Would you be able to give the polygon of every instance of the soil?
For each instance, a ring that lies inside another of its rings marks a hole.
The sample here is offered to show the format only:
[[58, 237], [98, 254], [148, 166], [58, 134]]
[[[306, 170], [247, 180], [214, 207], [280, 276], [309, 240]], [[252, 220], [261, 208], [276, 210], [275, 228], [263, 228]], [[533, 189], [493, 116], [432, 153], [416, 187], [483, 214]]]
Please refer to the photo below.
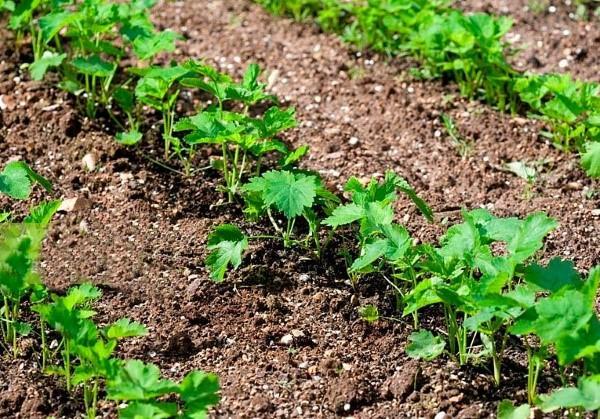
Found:
[[[1, 30], [0, 61], [0, 92], [5, 108], [0, 115], [0, 161], [21, 157], [54, 183], [54, 198], [79, 198], [78, 210], [57, 215], [46, 242], [40, 269], [47, 285], [58, 292], [87, 279], [100, 287], [105, 295], [96, 306], [99, 322], [106, 323], [125, 316], [148, 325], [149, 336], [126, 341], [120, 348], [121, 355], [156, 362], [167, 376], [178, 379], [195, 367], [220, 374], [223, 401], [212, 412], [213, 417], [448, 417], [480, 418], [493, 416], [499, 399], [526, 402], [526, 361], [519, 349], [507, 354], [502, 387], [494, 387], [488, 365], [459, 367], [446, 357], [430, 363], [411, 360], [403, 351], [412, 324], [407, 320], [382, 320], [370, 325], [359, 319], [356, 308], [363, 303], [376, 304], [385, 317], [395, 316], [390, 290], [379, 278], [370, 278], [354, 289], [349, 285], [340, 256], [330, 253], [320, 262], [271, 242], [254, 245], [243, 266], [220, 285], [210, 281], [203, 265], [208, 232], [216, 225], [227, 220], [250, 229], [267, 230], [244, 222], [239, 205], [226, 205], [215, 191], [217, 175], [208, 169], [187, 179], [150, 161], [160, 144], [148, 144], [136, 150], [120, 148], [111, 137], [112, 128], [101, 118], [91, 122], [81, 115], [73, 98], [50, 87], [52, 83], [31, 82], [18, 65], [29, 60], [26, 51], [15, 51], [8, 33]], [[174, 58], [201, 58], [239, 76], [249, 61], [267, 69], [270, 90], [296, 109], [300, 126], [286, 134], [285, 141], [312, 147], [305, 167], [320, 171], [332, 188], [341, 188], [348, 176], [369, 177], [391, 169], [405, 177], [434, 208], [438, 222], [429, 225], [405, 198], [398, 201], [397, 216], [419, 240], [435, 241], [450, 223], [460, 221], [460, 210], [485, 207], [502, 216], [545, 211], [561, 223], [548, 239], [543, 258], [571, 257], [583, 272], [600, 262], [600, 183], [583, 175], [576, 156], [559, 152], [539, 137], [540, 122], [502, 114], [482, 104], [460, 98], [455, 85], [411, 80], [408, 71], [415, 62], [353, 52], [333, 35], [321, 33], [316, 27], [270, 16], [258, 6], [243, 0], [161, 2], [154, 12], [155, 22], [185, 35]], [[600, 74], [598, 23], [571, 20], [568, 7], [559, 6], [555, 13], [535, 13], [525, 10], [526, 0], [494, 2], [462, 1], [461, 8], [511, 14], [516, 19], [513, 32], [529, 42], [514, 62], [531, 71], [568, 71], [578, 77], [594, 79]], [[23, 340], [22, 358], [0, 363], [0, 418], [77, 417], [83, 407], [69, 398], [58, 378], [41, 375], [35, 353], [36, 340]], [[472, 149], [461, 158], [439, 122], [442, 112], [451, 115]], [[527, 183], [502, 168], [505, 162], [524, 161], [541, 169], [537, 181], [526, 194]], [[560, 68], [564, 50], [586, 49], [588, 53]], [[558, 378], [547, 368], [541, 383], [542, 392], [558, 383]], [[85, 171], [81, 159], [90, 152], [95, 156], [97, 169]], [[424, 312], [425, 324], [435, 330], [440, 315]], [[101, 405], [105, 417], [115, 417], [113, 404]], [[36, 191], [34, 201], [46, 200], [49, 194]], [[208, 152], [198, 160], [198, 167], [207, 166]], [[27, 204], [19, 204], [15, 212], [25, 212]]]

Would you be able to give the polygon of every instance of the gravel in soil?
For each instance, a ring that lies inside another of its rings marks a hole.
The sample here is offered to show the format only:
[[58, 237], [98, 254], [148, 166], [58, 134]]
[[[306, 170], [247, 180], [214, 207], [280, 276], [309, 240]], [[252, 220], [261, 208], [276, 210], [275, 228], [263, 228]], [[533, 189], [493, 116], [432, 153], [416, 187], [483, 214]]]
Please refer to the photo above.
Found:
[[[370, 326], [357, 318], [358, 304], [375, 303], [385, 315], [393, 315], [389, 291], [375, 278], [354, 290], [347, 284], [339, 257], [331, 253], [322, 264], [298, 252], [284, 251], [276, 242], [254, 246], [241, 269], [222, 285], [210, 282], [203, 264], [207, 236], [213, 226], [225, 220], [243, 224], [240, 207], [223, 204], [214, 190], [218, 178], [207, 170], [188, 180], [150, 163], [151, 145], [135, 151], [118, 148], [102, 120], [89, 121], [82, 117], [71, 98], [19, 73], [19, 61], [27, 61], [6, 42], [0, 48], [0, 93], [5, 104], [0, 121], [0, 161], [21, 156], [55, 183], [54, 197], [80, 198], [76, 210], [58, 215], [45, 246], [41, 270], [49, 287], [62, 292], [70, 285], [87, 279], [100, 286], [105, 295], [98, 305], [98, 321], [105, 323], [126, 316], [149, 325], [150, 335], [123, 343], [121, 354], [157, 363], [166, 375], [178, 379], [194, 367], [220, 374], [224, 398], [212, 415], [238, 417], [326, 417], [352, 415], [356, 417], [432, 417], [441, 412], [454, 417], [490, 417], [502, 398], [525, 402], [526, 365], [521, 352], [508, 353], [503, 386], [495, 389], [488, 366], [461, 368], [446, 359], [428, 363], [411, 360], [403, 353], [410, 322], [380, 321]], [[461, 99], [453, 85], [411, 80], [407, 71], [414, 63], [353, 52], [333, 36], [319, 32], [315, 27], [269, 16], [260, 7], [240, 0], [162, 2], [154, 14], [157, 22], [185, 34], [175, 58], [201, 57], [238, 76], [249, 61], [266, 66], [270, 89], [297, 109], [300, 126], [285, 136], [293, 145], [308, 143], [312, 150], [306, 166], [321, 172], [333, 188], [340, 188], [349, 176], [367, 177], [391, 169], [406, 177], [432, 205], [440, 223], [428, 225], [405, 199], [398, 203], [397, 216], [419, 240], [436, 240], [447, 224], [459, 221], [461, 208], [487, 207], [499, 215], [523, 215], [540, 209], [559, 219], [561, 225], [548, 240], [545, 256], [571, 257], [584, 270], [600, 262], [598, 196], [599, 184], [583, 176], [575, 156], [560, 153], [538, 137], [539, 124], [531, 120], [504, 115], [478, 103]], [[36, 341], [24, 341], [23, 358], [0, 364], [0, 417], [72, 417], [83, 408], [69, 400], [57, 378], [40, 375], [35, 356]], [[574, 25], [562, 9], [554, 15], [524, 15], [521, 2], [502, 2], [518, 18], [514, 31], [525, 36], [540, 25]], [[503, 169], [504, 163], [522, 160], [542, 170], [527, 198], [523, 181]], [[454, 118], [462, 136], [472, 144], [469, 154], [461, 158], [439, 122], [443, 111]], [[568, 68], [576, 75], [598, 75], [598, 62], [590, 58]], [[82, 168], [82, 158], [92, 152], [97, 167], [91, 172]], [[551, 374], [541, 384], [543, 390], [558, 383]], [[556, 51], [547, 49], [549, 70], [553, 68]], [[114, 405], [101, 405], [104, 415], [114, 416]], [[437, 328], [436, 313], [431, 314], [426, 326]], [[598, 29], [594, 27], [590, 43], [597, 47]], [[467, 1], [474, 10], [493, 6]], [[35, 201], [48, 196], [36, 191]], [[25, 212], [27, 204], [19, 204], [17, 211]], [[534, 48], [521, 54], [540, 54]]]

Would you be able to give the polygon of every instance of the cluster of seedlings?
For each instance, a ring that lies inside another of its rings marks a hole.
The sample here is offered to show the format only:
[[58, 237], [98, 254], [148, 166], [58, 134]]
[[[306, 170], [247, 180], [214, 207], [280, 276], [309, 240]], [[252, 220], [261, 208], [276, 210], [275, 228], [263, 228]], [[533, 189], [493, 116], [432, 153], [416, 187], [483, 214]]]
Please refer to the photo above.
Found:
[[[212, 280], [223, 281], [228, 269], [241, 267], [251, 240], [279, 241], [285, 248], [296, 247], [319, 260], [339, 230], [345, 230], [343, 247], [329, 250], [344, 257], [351, 284], [380, 275], [395, 293], [396, 311], [413, 319], [415, 329], [405, 350], [410, 356], [430, 360], [445, 353], [461, 364], [489, 364], [496, 385], [501, 385], [503, 358], [510, 344], [525, 348], [528, 358], [528, 404], [519, 406], [503, 401], [498, 408], [503, 417], [529, 418], [531, 404], [547, 412], [562, 408], [591, 411], [600, 409], [600, 323], [594, 305], [600, 281], [600, 268], [594, 268], [584, 280], [569, 261], [554, 259], [542, 267], [533, 260], [557, 222], [540, 212], [524, 218], [498, 218], [481, 209], [462, 213], [464, 222], [449, 228], [438, 245], [415, 242], [405, 227], [395, 222], [394, 205], [398, 193], [404, 193], [430, 222], [435, 216], [405, 179], [391, 172], [366, 184], [353, 177], [346, 184], [343, 197], [329, 190], [319, 174], [298, 167], [309, 147], [291, 148], [277, 137], [296, 124], [294, 109], [280, 107], [276, 98], [266, 92], [258, 65], [250, 64], [239, 82], [203, 62], [194, 60], [164, 65], [152, 64], [159, 53], [173, 51], [178, 34], [155, 29], [147, 13], [154, 0], [115, 2], [104, 0], [23, 0], [16, 4], [0, 0], [0, 7], [10, 12], [9, 25], [20, 44], [29, 39], [35, 60], [28, 67], [32, 78], [40, 80], [51, 67], [58, 73], [58, 86], [77, 97], [89, 118], [102, 109], [120, 129], [115, 140], [130, 147], [142, 141], [148, 107], [161, 115], [164, 163], [176, 158], [187, 177], [194, 173], [194, 158], [202, 145], [219, 148], [222, 155], [211, 160], [211, 167], [222, 174], [219, 189], [229, 202], [241, 202], [248, 220], [270, 224], [271, 235], [249, 236], [233, 224], [221, 224], [209, 235], [207, 265]], [[465, 96], [480, 98], [504, 111], [534, 113], [547, 121], [555, 144], [582, 152], [582, 164], [590, 176], [600, 176], [600, 85], [571, 80], [568, 76], [520, 74], [506, 62], [507, 47], [502, 38], [512, 25], [509, 19], [482, 14], [466, 15], [442, 0], [348, 2], [340, 0], [260, 0], [269, 10], [303, 19], [313, 17], [323, 29], [337, 32], [354, 45], [392, 55], [411, 54], [424, 64], [416, 73], [422, 77], [445, 77], [455, 80]], [[179, 384], [162, 378], [157, 367], [137, 360], [121, 360], [114, 355], [119, 339], [147, 334], [144, 326], [124, 318], [102, 328], [94, 323], [92, 303], [101, 296], [99, 289], [87, 283], [71, 289], [64, 296], [50, 295], [34, 269], [44, 234], [58, 204], [53, 202], [36, 207], [21, 223], [9, 223], [10, 214], [1, 212], [0, 281], [3, 346], [17, 356], [17, 336], [34, 332], [34, 327], [19, 320], [23, 304], [38, 314], [43, 369], [62, 376], [69, 391], [82, 395], [87, 415], [95, 418], [99, 394], [123, 404], [118, 413], [124, 418], [202, 417], [208, 407], [219, 402], [217, 376], [197, 371], [189, 373]], [[0, 173], [0, 191], [16, 199], [27, 199], [33, 181], [49, 189], [49, 183], [22, 163], [14, 161]], [[549, 394], [538, 394], [537, 383], [547, 361], [557, 361], [565, 386]], [[421, 328], [419, 317], [425, 307], [439, 305], [445, 316], [445, 333], [439, 336]], [[192, 115], [177, 116], [176, 106], [183, 90], [198, 90], [206, 100]], [[372, 305], [360, 308], [364, 320], [377, 321], [379, 311]], [[48, 335], [58, 336], [59, 346], [48, 348]]]

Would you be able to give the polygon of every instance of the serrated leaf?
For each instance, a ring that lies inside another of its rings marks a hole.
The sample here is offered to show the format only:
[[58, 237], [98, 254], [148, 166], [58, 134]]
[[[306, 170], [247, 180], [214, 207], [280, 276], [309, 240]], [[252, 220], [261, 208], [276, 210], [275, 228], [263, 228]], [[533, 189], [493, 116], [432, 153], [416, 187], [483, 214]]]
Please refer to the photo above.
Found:
[[546, 267], [535, 264], [529, 266], [525, 268], [525, 281], [535, 285], [546, 291], [556, 292], [566, 286], [570, 286], [576, 288], [583, 284], [579, 275], [575, 269], [572, 261], [567, 261], [557, 258], [553, 258]]
[[175, 49], [175, 41], [180, 38], [180, 35], [175, 32], [166, 29], [165, 31], [147, 36], [137, 36], [133, 42], [133, 51], [138, 58], [145, 61], [150, 59], [161, 52], [173, 52]]
[[129, 404], [127, 407], [119, 410], [119, 419], [164, 419], [176, 417], [178, 411], [178, 407], [176, 403], [149, 401], [138, 401]]
[[361, 318], [363, 320], [369, 323], [373, 323], [379, 320], [379, 312], [377, 307], [373, 305], [370, 304], [359, 307], [358, 311]]
[[341, 205], [335, 208], [330, 216], [323, 220], [323, 224], [327, 225], [335, 229], [336, 228], [342, 225], [346, 225], [361, 219], [365, 216], [364, 208], [353, 203], [349, 204]]
[[430, 331], [424, 330], [411, 333], [408, 339], [411, 343], [407, 345], [405, 350], [408, 356], [412, 358], [430, 361], [436, 358], [443, 353], [445, 347], [445, 343], [441, 337], [433, 335]]
[[31, 193], [31, 186], [32, 182], [38, 183], [48, 191], [51, 191], [51, 185], [49, 181], [32, 170], [26, 163], [19, 161], [15, 161], [7, 164], [0, 174], [0, 193], [3, 193], [13, 198], [22, 200], [28, 198]]
[[498, 407], [497, 414], [498, 419], [529, 419], [530, 415], [530, 407], [527, 403], [519, 406], [515, 406], [512, 401], [504, 400], [499, 403]]
[[153, 399], [171, 393], [176, 392], [180, 389], [176, 384], [168, 380], [162, 378], [158, 367], [153, 364], [147, 364], [139, 360], [127, 360], [121, 367], [114, 377], [108, 380], [106, 387], [107, 393], [107, 398], [113, 400], [124, 400], [129, 401]]
[[535, 254], [538, 250], [542, 248], [544, 238], [559, 225], [555, 220], [540, 212], [528, 216], [523, 222], [513, 238], [508, 243], [507, 248], [511, 255], [511, 259], [516, 263], [520, 263], [524, 261]]
[[148, 332], [147, 328], [142, 324], [131, 320], [127, 318], [121, 318], [114, 323], [109, 326], [106, 330], [106, 337], [110, 339], [122, 339], [128, 337], [134, 337], [145, 336]]
[[281, 171], [270, 171], [263, 174], [264, 182], [264, 189], [262, 192], [265, 204], [269, 206], [273, 205], [289, 219], [300, 216], [305, 208], [311, 208], [315, 199], [317, 186], [315, 177], [301, 174], [296, 174], [283, 170]]
[[180, 385], [179, 393], [185, 404], [187, 414], [193, 413], [197, 414], [206, 412], [207, 408], [218, 404], [220, 398], [218, 393], [220, 389], [218, 376], [214, 374], [201, 371], [192, 371], [185, 376]]
[[211, 252], [206, 259], [205, 262], [209, 269], [211, 278], [218, 282], [223, 280], [225, 272], [230, 264], [235, 269], [241, 265], [243, 252], [248, 248], [248, 240], [244, 234], [236, 226], [229, 224], [221, 224], [209, 235], [207, 247]]
[[592, 411], [600, 409], [600, 375], [579, 378], [578, 387], [562, 388], [555, 391], [549, 395], [540, 397], [542, 401], [540, 407], [545, 412], [551, 412], [560, 408], [567, 408], [580, 407], [588, 411]]
[[595, 178], [600, 177], [600, 142], [589, 142], [586, 146], [585, 151], [581, 157], [581, 163], [583, 167], [588, 175]]
[[93, 55], [89, 57], [78, 57], [72, 60], [70, 64], [76, 71], [82, 74], [99, 77], [109, 77], [113, 75], [117, 67], [116, 63], [109, 62], [97, 55]]
[[387, 248], [388, 250], [389, 243], [387, 239], [377, 239], [376, 241], [366, 244], [361, 250], [361, 254], [352, 264], [350, 270], [352, 272], [358, 272], [370, 267], [377, 260], [385, 255]]

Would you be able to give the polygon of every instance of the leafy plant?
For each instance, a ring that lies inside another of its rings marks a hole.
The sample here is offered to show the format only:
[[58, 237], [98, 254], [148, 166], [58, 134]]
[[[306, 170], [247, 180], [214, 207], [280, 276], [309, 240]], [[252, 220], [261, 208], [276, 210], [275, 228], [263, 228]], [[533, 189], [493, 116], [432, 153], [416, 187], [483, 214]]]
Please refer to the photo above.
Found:
[[85, 408], [88, 418], [95, 418], [101, 381], [105, 380], [118, 374], [119, 368], [119, 361], [113, 357], [118, 341], [127, 337], [144, 336], [147, 332], [146, 328], [142, 325], [124, 318], [100, 330], [90, 318], [96, 313], [90, 307], [91, 302], [101, 297], [101, 290], [89, 284], [83, 284], [69, 290], [65, 296], [52, 295], [52, 302], [35, 305], [35, 310], [39, 313], [43, 322], [63, 336], [58, 348], [61, 350], [63, 365], [48, 367], [46, 371], [65, 376], [67, 390], [71, 391], [74, 386], [82, 386]]
[[[128, 403], [126, 407], [120, 409], [119, 417], [124, 419], [137, 418], [205, 418], [207, 408], [217, 404], [219, 400], [219, 383], [216, 375], [198, 371], [193, 371], [187, 374], [180, 383], [162, 378], [158, 367], [152, 364], [146, 364], [138, 360], [129, 360], [121, 363], [116, 374], [107, 382], [107, 398]], [[178, 401], [164, 401], [164, 396], [176, 394], [180, 397]]]
[[[260, 68], [255, 64], [249, 65], [240, 84], [236, 83], [228, 76], [200, 62], [189, 61], [183, 65], [190, 71], [189, 75], [180, 81], [183, 86], [200, 89], [214, 96], [218, 106], [209, 106], [196, 115], [179, 120], [174, 128], [174, 132], [188, 132], [184, 137], [193, 154], [194, 147], [200, 144], [213, 144], [221, 147], [223, 157], [212, 161], [213, 167], [221, 171], [225, 182], [224, 190], [228, 195], [230, 203], [239, 190], [245, 175], [254, 168], [257, 175], [261, 174], [261, 163], [265, 155], [275, 152], [282, 155], [283, 166], [290, 166], [302, 157], [307, 152], [307, 146], [291, 152], [277, 136], [282, 132], [296, 125], [294, 108], [282, 109], [277, 106], [269, 107], [261, 117], [251, 117], [249, 113], [252, 106], [262, 102], [277, 100], [264, 91], [265, 84], [259, 82]], [[224, 110], [224, 105], [231, 102], [239, 102], [242, 106], [242, 112]]]
[[545, 121], [551, 126], [551, 133], [544, 133], [553, 139], [555, 145], [562, 149], [569, 150], [575, 149], [582, 153], [582, 164], [590, 176], [599, 176], [600, 161], [597, 143], [600, 142], [600, 86], [596, 83], [572, 80], [569, 75], [547, 74], [549, 75], [527, 75], [516, 80], [515, 88], [523, 101], [529, 104], [534, 112], [540, 114]]
[[384, 261], [393, 263], [398, 262], [410, 253], [412, 243], [406, 228], [393, 223], [394, 213], [392, 205], [397, 198], [396, 191], [402, 192], [410, 198], [429, 221], [433, 221], [433, 214], [428, 206], [416, 193], [404, 179], [391, 172], [387, 172], [382, 182], [373, 179], [364, 187], [357, 178], [350, 178], [345, 187], [345, 191], [351, 193], [351, 202], [335, 208], [330, 216], [322, 222], [330, 227], [335, 231], [338, 227], [356, 223], [359, 227], [358, 234], [359, 256], [348, 264], [348, 272], [353, 283], [357, 282], [361, 275], [379, 270]]
[[[442, 239], [440, 248], [425, 247], [421, 249], [425, 258], [419, 265], [422, 272], [420, 276], [421, 280], [405, 298], [404, 315], [411, 314], [423, 307], [434, 304], [442, 304], [445, 313], [450, 353], [457, 354], [460, 363], [465, 364], [473, 355], [473, 343], [469, 344], [469, 334], [478, 335], [487, 352], [491, 354], [496, 384], [501, 380], [501, 361], [506, 342], [508, 327], [526, 310], [534, 303], [534, 291], [525, 285], [516, 285], [520, 274], [519, 268], [542, 247], [544, 237], [556, 227], [556, 222], [542, 213], [533, 214], [522, 220], [514, 218], [497, 218], [481, 208], [464, 214], [465, 223], [450, 227]], [[504, 249], [502, 253], [493, 250], [502, 242]]]
[[434, 336], [430, 331], [422, 330], [417, 332], [413, 332], [409, 337], [410, 344], [407, 345], [406, 352], [410, 357], [430, 361], [436, 358], [443, 353], [446, 344], [442, 338], [438, 336]]

